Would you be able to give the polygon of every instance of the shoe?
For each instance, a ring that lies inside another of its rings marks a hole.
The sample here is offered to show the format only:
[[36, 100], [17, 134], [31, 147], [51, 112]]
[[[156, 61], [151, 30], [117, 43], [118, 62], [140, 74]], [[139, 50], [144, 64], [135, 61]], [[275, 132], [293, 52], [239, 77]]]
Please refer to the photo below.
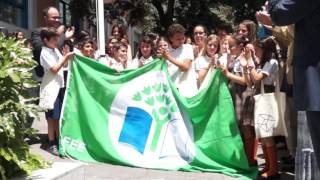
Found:
[[278, 172], [277, 174], [265, 177], [266, 176], [261, 176], [257, 179], [260, 180], [277, 180], [281, 178], [281, 176]]
[[49, 147], [49, 151], [52, 155], [59, 156], [59, 153], [57, 145], [53, 145]]

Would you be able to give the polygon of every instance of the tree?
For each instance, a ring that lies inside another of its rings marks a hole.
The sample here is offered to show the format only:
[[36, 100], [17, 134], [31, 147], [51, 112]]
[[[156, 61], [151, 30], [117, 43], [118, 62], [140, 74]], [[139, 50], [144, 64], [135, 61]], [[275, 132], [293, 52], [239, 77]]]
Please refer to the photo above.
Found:
[[[166, 30], [172, 23], [176, 22], [180, 23], [190, 30], [197, 24], [202, 24], [208, 27], [209, 30], [213, 30], [219, 24], [223, 22], [228, 23], [234, 26], [241, 21], [245, 19], [254, 19], [254, 14], [264, 4], [264, 0], [112, 0], [105, 7], [105, 14], [109, 22], [118, 22], [129, 25], [137, 25], [141, 27], [143, 31], [155, 31], [164, 34]], [[76, 11], [71, 13], [79, 16], [79, 11], [81, 11], [80, 17], [91, 16], [95, 16], [94, 10], [95, 6], [91, 7], [84, 4], [89, 1], [83, 0], [72, 0], [72, 2], [77, 2], [79, 7], [84, 9], [83, 10], [75, 8]], [[79, 3], [84, 5], [80, 7]], [[89, 7], [91, 10], [87, 11]]]

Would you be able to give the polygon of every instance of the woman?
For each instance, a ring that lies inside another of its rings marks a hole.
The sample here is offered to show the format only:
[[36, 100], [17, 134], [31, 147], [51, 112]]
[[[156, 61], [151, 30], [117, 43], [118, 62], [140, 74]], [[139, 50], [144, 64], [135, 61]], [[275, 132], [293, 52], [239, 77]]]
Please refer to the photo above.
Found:
[[207, 30], [205, 26], [201, 25], [198, 25], [194, 27], [193, 31], [193, 35], [194, 43], [195, 43], [193, 47], [194, 53], [195, 58], [202, 55], [204, 49], [206, 37], [207, 37]]

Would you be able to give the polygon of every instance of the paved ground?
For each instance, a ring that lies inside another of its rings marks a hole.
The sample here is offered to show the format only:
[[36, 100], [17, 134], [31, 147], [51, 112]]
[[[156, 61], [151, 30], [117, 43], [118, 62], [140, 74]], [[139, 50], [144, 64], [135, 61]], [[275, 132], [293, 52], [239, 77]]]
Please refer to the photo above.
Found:
[[[210, 180], [232, 180], [236, 179], [221, 174], [209, 173], [201, 173], [179, 172], [165, 171], [136, 168], [127, 167], [111, 165], [107, 164], [91, 164], [93, 163], [85, 165], [85, 179], [88, 180]], [[62, 159], [58, 157], [53, 156], [46, 151], [47, 146], [46, 139], [46, 122], [42, 117], [40, 121], [33, 122], [33, 127], [39, 130], [40, 140], [31, 143], [31, 151], [44, 157], [48, 160], [55, 162], [69, 162], [74, 160], [66, 159]], [[287, 172], [281, 172], [281, 180], [294, 180], [294, 174]], [[259, 158], [259, 164], [263, 164], [263, 159]], [[281, 153], [282, 154], [286, 153], [283, 150]], [[259, 157], [261, 156], [261, 152], [259, 152]], [[282, 166], [282, 168], [286, 166]]]

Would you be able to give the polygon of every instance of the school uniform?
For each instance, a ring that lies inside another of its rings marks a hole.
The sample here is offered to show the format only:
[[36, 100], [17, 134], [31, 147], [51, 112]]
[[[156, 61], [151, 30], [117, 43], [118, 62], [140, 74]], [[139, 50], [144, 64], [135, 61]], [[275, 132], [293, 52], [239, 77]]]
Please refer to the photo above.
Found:
[[53, 49], [46, 47], [42, 47], [40, 58], [40, 63], [44, 70], [44, 75], [40, 87], [40, 97], [39, 106], [47, 111], [45, 114], [47, 119], [59, 120], [62, 107], [63, 98], [64, 94], [64, 71], [62, 67], [57, 74], [52, 73], [50, 69], [62, 60], [62, 56], [58, 49]]
[[145, 57], [138, 58], [134, 58], [128, 65], [128, 69], [136, 69], [150, 63], [154, 60], [152, 56], [148, 57], [150, 58], [143, 58]]

